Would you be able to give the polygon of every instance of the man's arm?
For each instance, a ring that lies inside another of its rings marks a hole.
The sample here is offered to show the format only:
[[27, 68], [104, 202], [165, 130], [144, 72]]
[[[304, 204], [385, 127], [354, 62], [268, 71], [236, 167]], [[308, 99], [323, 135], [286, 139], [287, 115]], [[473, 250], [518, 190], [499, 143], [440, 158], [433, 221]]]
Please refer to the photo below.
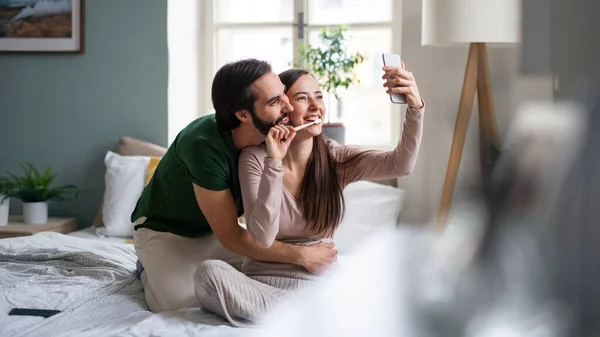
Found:
[[312, 272], [318, 272], [336, 260], [338, 251], [333, 248], [333, 244], [320, 244], [307, 247], [287, 244], [276, 241], [268, 248], [263, 248], [256, 244], [251, 236], [237, 222], [237, 210], [232, 196], [229, 189], [218, 191], [207, 190], [195, 184], [193, 186], [197, 202], [217, 239], [227, 249], [234, 253], [260, 261], [288, 263], [300, 265]]

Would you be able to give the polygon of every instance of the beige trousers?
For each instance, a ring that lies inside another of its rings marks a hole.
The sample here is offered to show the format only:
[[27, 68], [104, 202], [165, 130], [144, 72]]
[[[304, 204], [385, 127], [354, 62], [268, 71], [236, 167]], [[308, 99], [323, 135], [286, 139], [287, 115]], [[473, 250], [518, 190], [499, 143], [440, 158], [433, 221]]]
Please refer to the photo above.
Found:
[[147, 305], [152, 312], [158, 312], [176, 310], [184, 308], [200, 307], [195, 292], [194, 275], [199, 265], [204, 261], [212, 259], [222, 260], [239, 270], [244, 260], [243, 256], [237, 255], [224, 248], [212, 234], [203, 237], [193, 238], [184, 237], [170, 233], [154, 231], [146, 228], [140, 228], [134, 232], [134, 247], [144, 270], [141, 274], [141, 281], [143, 285]]

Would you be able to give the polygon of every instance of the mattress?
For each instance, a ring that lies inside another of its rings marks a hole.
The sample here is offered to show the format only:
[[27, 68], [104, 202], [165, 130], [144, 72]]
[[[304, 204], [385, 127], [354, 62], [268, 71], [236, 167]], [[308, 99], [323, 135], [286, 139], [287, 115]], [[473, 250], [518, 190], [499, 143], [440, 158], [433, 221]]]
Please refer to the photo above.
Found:
[[69, 233], [68, 235], [86, 239], [97, 240], [112, 243], [132, 244], [132, 238], [110, 237], [98, 234], [97, 231], [97, 227], [91, 226], [86, 228]]

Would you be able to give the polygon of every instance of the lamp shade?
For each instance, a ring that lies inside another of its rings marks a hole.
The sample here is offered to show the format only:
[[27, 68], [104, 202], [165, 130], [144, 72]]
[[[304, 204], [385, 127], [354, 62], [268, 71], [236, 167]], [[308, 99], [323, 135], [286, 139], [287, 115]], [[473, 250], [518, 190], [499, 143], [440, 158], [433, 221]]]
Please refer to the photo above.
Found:
[[486, 43], [518, 43], [521, 39], [521, 0], [422, 0], [422, 45], [435, 46], [481, 42]]

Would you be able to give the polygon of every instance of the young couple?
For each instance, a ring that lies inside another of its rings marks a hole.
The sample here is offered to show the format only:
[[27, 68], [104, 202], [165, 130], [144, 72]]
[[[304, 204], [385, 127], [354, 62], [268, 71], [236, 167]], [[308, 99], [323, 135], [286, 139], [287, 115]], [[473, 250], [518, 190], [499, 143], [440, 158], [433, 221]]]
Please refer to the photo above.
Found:
[[[199, 118], [182, 130], [169, 148], [144, 191], [132, 215], [135, 226], [134, 243], [141, 267], [141, 277], [148, 306], [154, 312], [199, 306], [224, 316], [233, 323], [256, 318], [287, 290], [296, 289], [335, 262], [337, 253], [331, 239], [343, 213], [343, 188], [354, 181], [394, 178], [409, 174], [416, 160], [422, 133], [424, 106], [413, 75], [402, 68], [384, 68], [386, 93], [397, 92], [406, 94], [408, 107], [401, 139], [393, 152], [363, 151], [356, 147], [344, 146], [323, 138], [321, 123], [296, 132], [292, 128], [318, 118], [324, 120], [326, 111], [318, 83], [311, 75], [301, 69], [291, 69], [277, 76], [266, 62], [249, 59], [224, 65], [213, 79], [212, 96], [215, 114]], [[247, 230], [238, 225], [237, 218], [244, 214]], [[246, 288], [246, 295], [235, 285]], [[247, 298], [248, 293], [258, 297]]]

